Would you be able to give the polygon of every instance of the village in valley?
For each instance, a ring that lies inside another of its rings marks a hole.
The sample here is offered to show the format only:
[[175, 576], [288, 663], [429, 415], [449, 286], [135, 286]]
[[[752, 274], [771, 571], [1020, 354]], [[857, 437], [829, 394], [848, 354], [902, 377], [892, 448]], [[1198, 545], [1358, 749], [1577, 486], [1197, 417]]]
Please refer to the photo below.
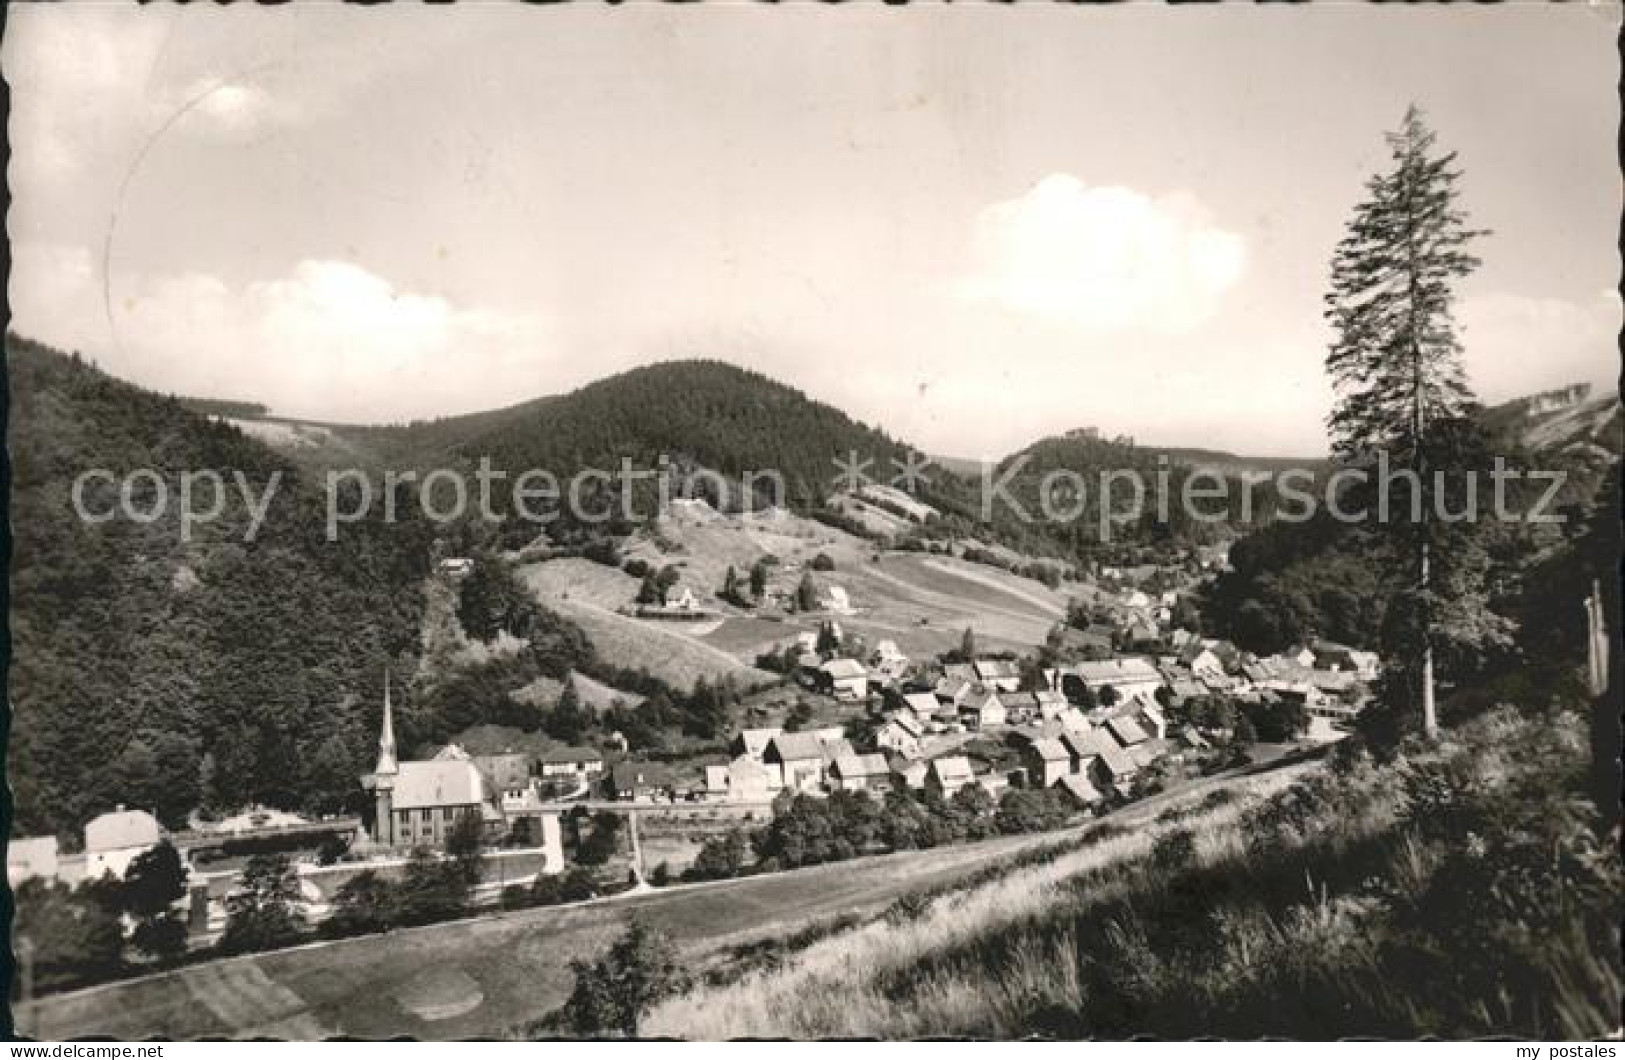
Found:
[[754, 5], [495, 5], [157, 5], [100, 2], [9, 8], [0, 63], [11, 94], [11, 247], [5, 353], [7, 848], [14, 1038], [116, 1043], [97, 1055], [162, 1056], [156, 1041], [992, 1041], [1593, 1040], [1620, 1037], [1619, 699], [1622, 409], [1618, 221], [1619, 5], [1190, 5]]
[[[1012, 794], [1045, 800], [1038, 824], [1006, 823], [1007, 831], [1086, 820], [1213, 775], [1236, 772], [1341, 738], [1381, 672], [1376, 655], [1320, 639], [1262, 658], [1189, 628], [1192, 596], [1226, 564], [1225, 546], [1201, 546], [1146, 562], [1023, 578], [980, 543], [932, 540], [933, 510], [883, 486], [838, 499], [834, 510], [875, 520], [885, 532], [912, 531], [906, 548], [888, 550], [879, 532], [863, 537], [779, 510], [725, 515], [698, 498], [678, 499], [664, 518], [628, 539], [615, 590], [603, 588], [602, 565], [573, 555], [536, 561], [537, 545], [488, 562], [511, 563], [544, 602], [572, 615], [595, 616], [636, 639], [676, 641], [666, 674], [677, 680], [687, 657], [722, 654], [712, 643], [732, 643], [737, 661], [715, 680], [737, 690], [725, 741], [656, 756], [614, 731], [593, 746], [508, 731], [527, 747], [492, 744], [504, 734], [477, 730], [470, 749], [454, 741], [410, 757], [397, 745], [390, 677], [382, 689], [376, 765], [357, 779], [356, 813], [313, 818], [261, 805], [169, 830], [145, 807], [122, 806], [85, 822], [81, 849], [69, 852], [50, 836], [12, 840], [7, 860], [10, 882], [122, 880], [164, 843], [184, 862], [185, 894], [171, 902], [194, 950], [215, 946], [253, 885], [243, 871], [255, 854], [285, 856], [288, 908], [310, 926], [328, 922], [362, 873], [400, 880], [432, 863], [470, 863], [466, 909], [546, 904], [788, 867], [755, 851], [745, 837], [807, 798], [903, 799], [990, 822], [949, 839], [985, 835]], [[572, 672], [558, 686], [560, 695], [635, 709], [638, 699]], [[453, 600], [475, 568], [472, 558], [439, 559], [428, 591]], [[725, 570], [710, 593], [693, 573]], [[679, 557], [660, 568], [637, 555]], [[467, 652], [470, 638], [454, 629], [450, 636]]]

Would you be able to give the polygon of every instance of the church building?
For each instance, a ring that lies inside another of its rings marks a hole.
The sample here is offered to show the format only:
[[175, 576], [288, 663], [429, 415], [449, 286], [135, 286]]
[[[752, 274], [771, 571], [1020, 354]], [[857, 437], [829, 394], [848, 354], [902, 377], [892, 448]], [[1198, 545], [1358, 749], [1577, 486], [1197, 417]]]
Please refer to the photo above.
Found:
[[493, 801], [480, 770], [468, 756], [456, 747], [448, 747], [430, 761], [397, 761], [389, 681], [386, 674], [383, 716], [375, 771], [362, 778], [363, 785], [375, 794], [375, 810], [372, 840], [378, 845], [395, 848], [442, 848], [456, 821], [464, 814], [476, 814], [486, 832], [501, 831], [504, 819]]

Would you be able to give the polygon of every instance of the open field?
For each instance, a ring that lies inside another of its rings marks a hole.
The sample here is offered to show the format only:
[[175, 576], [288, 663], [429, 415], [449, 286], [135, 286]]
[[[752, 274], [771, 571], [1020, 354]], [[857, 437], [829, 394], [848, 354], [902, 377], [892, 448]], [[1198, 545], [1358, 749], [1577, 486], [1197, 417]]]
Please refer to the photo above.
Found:
[[774, 676], [755, 669], [730, 653], [709, 644], [679, 623], [642, 620], [617, 613], [603, 597], [631, 585], [624, 604], [636, 591], [635, 579], [587, 560], [565, 559], [527, 565], [518, 573], [542, 603], [576, 621], [591, 638], [601, 656], [627, 668], [643, 667], [676, 687], [689, 688], [701, 677], [711, 679], [730, 674], [744, 684], [775, 680]]
[[[568, 959], [595, 954], [608, 945], [634, 911], [673, 935], [689, 956], [702, 963], [726, 948], [764, 938], [782, 937], [805, 925], [849, 914], [876, 914], [906, 891], [953, 881], [1029, 848], [1077, 834], [1087, 824], [1068, 830], [868, 858], [787, 873], [676, 888], [573, 906], [523, 911], [200, 965], [166, 974], [47, 998], [17, 1010], [18, 1025], [40, 1039], [105, 1035], [119, 1039], [272, 1036], [381, 1038], [400, 1035], [436, 1040], [495, 1034], [548, 1013], [565, 999], [572, 983]], [[1174, 801], [1198, 797], [1214, 786], [1253, 783], [1249, 778], [1221, 777], [1195, 782], [1174, 793], [1145, 800], [1108, 818], [1120, 824], [1141, 824]]]
[[[958, 646], [964, 628], [974, 628], [984, 649], [1022, 651], [1041, 643], [1054, 622], [1064, 619], [1075, 584], [1056, 591], [1037, 581], [959, 559], [915, 553], [876, 553], [870, 543], [790, 514], [771, 520], [712, 515], [705, 518], [662, 518], [657, 537], [638, 537], [626, 551], [654, 565], [674, 564], [705, 605], [729, 616], [720, 621], [697, 624], [643, 620], [616, 613], [635, 599], [637, 579], [586, 559], [567, 558], [526, 565], [519, 573], [541, 601], [579, 622], [606, 656], [629, 666], [642, 666], [675, 685], [689, 688], [701, 675], [710, 679], [730, 673], [743, 682], [770, 679], [751, 665], [756, 656], [831, 618], [872, 645], [883, 639], [893, 640], [910, 657], [924, 659]], [[801, 566], [821, 551], [833, 559], [837, 569], [813, 575], [820, 587], [837, 585], [847, 589], [856, 614], [799, 613], [773, 621], [738, 612], [711, 598], [731, 565], [742, 578], [759, 557], [772, 553], [783, 561], [773, 576], [781, 589], [799, 581]]]
[[[1437, 742], [1409, 742], [1386, 762], [1357, 753], [1318, 773], [1263, 769], [1214, 799], [1180, 800], [1147, 824], [881, 917], [825, 934], [805, 947], [663, 1003], [641, 1022], [642, 1034], [703, 1040], [944, 1037], [1007, 1040], [1037, 1035], [1065, 1040], [1120, 1040], [1148, 1033], [1173, 1041], [1204, 1035], [1231, 1039], [1435, 1036], [1447, 1040], [1503, 1035], [1536, 1040], [1585, 1040], [1617, 1034], [1621, 977], [1617, 936], [1620, 865], [1602, 818], [1573, 796], [1575, 782], [1592, 766], [1584, 716], [1574, 712], [1529, 716], [1504, 706], [1446, 731]], [[1471, 829], [1439, 824], [1445, 813], [1460, 813]]]

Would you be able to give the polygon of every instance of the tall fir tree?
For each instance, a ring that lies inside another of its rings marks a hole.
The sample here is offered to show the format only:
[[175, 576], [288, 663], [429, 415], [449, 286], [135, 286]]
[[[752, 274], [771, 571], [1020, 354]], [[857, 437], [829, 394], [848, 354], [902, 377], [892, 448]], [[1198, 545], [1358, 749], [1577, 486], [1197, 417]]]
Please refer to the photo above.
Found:
[[1434, 684], [1435, 640], [1440, 613], [1432, 513], [1434, 471], [1448, 471], [1460, 458], [1449, 441], [1461, 432], [1452, 430], [1476, 405], [1463, 371], [1452, 311], [1456, 283], [1472, 273], [1480, 263], [1466, 248], [1485, 232], [1470, 229], [1458, 202], [1456, 154], [1436, 151], [1434, 134], [1415, 105], [1409, 108], [1399, 131], [1388, 135], [1392, 167], [1367, 181], [1367, 198], [1358, 204], [1333, 257], [1325, 314], [1336, 334], [1325, 363], [1338, 399], [1329, 421], [1335, 453], [1344, 460], [1367, 466], [1385, 452], [1390, 464], [1415, 473], [1408, 519], [1379, 519], [1378, 530], [1406, 555], [1414, 570], [1413, 587], [1400, 602], [1407, 617], [1393, 646], [1403, 696], [1419, 703], [1424, 730], [1431, 736], [1438, 731]]

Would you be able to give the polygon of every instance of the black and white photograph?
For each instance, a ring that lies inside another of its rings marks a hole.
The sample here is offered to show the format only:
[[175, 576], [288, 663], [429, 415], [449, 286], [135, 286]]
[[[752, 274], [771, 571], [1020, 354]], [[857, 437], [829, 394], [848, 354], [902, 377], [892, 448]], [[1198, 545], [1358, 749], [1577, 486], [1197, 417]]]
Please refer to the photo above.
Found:
[[1621, 278], [1620, 3], [1202, 5], [1027, 3], [147, 4], [114, 0], [9, 6], [0, 57], [9, 97], [4, 405], [8, 542], [5, 785], [10, 1041], [130, 1043], [101, 1053], [7, 1045], [8, 1055], [145, 1059], [303, 1043], [675, 1040], [1164, 1042], [1181, 1054], [1228, 1041], [1486, 1042], [1504, 1060], [1615, 1057], [1621, 1035]]

